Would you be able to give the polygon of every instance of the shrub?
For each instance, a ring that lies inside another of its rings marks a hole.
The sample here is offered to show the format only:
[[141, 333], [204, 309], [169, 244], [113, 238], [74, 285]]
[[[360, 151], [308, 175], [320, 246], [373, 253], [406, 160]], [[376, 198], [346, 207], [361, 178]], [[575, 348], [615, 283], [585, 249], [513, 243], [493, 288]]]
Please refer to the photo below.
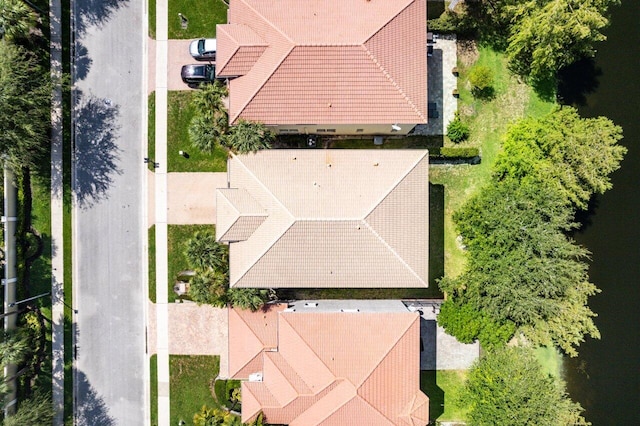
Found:
[[447, 135], [452, 142], [457, 143], [461, 142], [469, 138], [470, 131], [467, 125], [462, 122], [456, 113], [456, 117], [451, 121], [447, 127]]
[[478, 148], [474, 147], [441, 147], [440, 150], [440, 156], [447, 158], [473, 158], [479, 156], [480, 152]]
[[481, 98], [491, 98], [494, 92], [493, 85], [493, 75], [492, 71], [488, 66], [478, 65], [472, 68], [469, 74], [469, 81], [472, 86], [472, 92], [474, 96]]

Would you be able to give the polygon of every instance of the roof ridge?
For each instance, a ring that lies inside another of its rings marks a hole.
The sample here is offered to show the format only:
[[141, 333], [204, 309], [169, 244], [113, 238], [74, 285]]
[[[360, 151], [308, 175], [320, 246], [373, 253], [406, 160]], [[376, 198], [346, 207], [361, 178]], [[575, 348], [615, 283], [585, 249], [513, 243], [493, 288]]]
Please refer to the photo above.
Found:
[[291, 43], [294, 44], [296, 43], [285, 33], [277, 27], [274, 23], [267, 19], [267, 17], [265, 16], [259, 11], [255, 8], [250, 5], [246, 0], [241, 0], [246, 6], [248, 8], [256, 15], [258, 16], [266, 23], [278, 33]]
[[[273, 69], [270, 73], [267, 73], [264, 79], [261, 84], [259, 84], [253, 93], [246, 101], [243, 106], [239, 109], [235, 117], [230, 120], [230, 123], [235, 122], [235, 121], [249, 105], [254, 98], [255, 98], [265, 85], [269, 81], [271, 77], [288, 57], [295, 48], [297, 46], [289, 40], [290, 43], [288, 51], [284, 54], [280, 60], [276, 62], [274, 62]], [[271, 45], [268, 45], [265, 50], [271, 49], [275, 49], [275, 47]]]
[[382, 71], [384, 76], [389, 79], [392, 83], [418, 116], [424, 120], [427, 120], [422, 111], [417, 107], [413, 101], [405, 92], [391, 75], [387, 69], [380, 63], [375, 55], [371, 52], [366, 44], [370, 41], [379, 33], [389, 25], [393, 23], [398, 16], [404, 12], [416, 2], [413, 0], [407, 3], [399, 12], [391, 17], [385, 24], [380, 27], [369, 37], [362, 43], [362, 46], [377, 67]]
[[[381, 361], [382, 361], [387, 357], [403, 338], [407, 333], [413, 324], [416, 318], [413, 318], [408, 324], [402, 333], [395, 341], [393, 345], [386, 351], [378, 363], [377, 362], [367, 376], [363, 379], [361, 384], [359, 385], [357, 390], [359, 391], [362, 387], [376, 370], [379, 366]], [[407, 315], [403, 312], [397, 314]], [[391, 315], [394, 313], [388, 313]]]
[[373, 410], [379, 413], [379, 414], [390, 422], [390, 425], [395, 425], [395, 422], [379, 410], [363, 397], [357, 393], [357, 389], [355, 398], [357, 398], [367, 405], [368, 406]]
[[297, 377], [304, 385], [310, 392], [311, 390], [309, 387], [299, 374], [289, 363], [286, 359], [278, 350], [274, 352], [263, 352], [265, 357], [278, 357], [279, 361], [275, 361], [273, 358], [271, 361], [274, 366], [282, 375], [291, 386], [296, 390], [297, 396], [296, 398], [305, 395], [313, 395], [315, 394], [300, 393], [298, 387], [290, 380], [286, 373], [277, 363], [280, 361], [284, 363]]

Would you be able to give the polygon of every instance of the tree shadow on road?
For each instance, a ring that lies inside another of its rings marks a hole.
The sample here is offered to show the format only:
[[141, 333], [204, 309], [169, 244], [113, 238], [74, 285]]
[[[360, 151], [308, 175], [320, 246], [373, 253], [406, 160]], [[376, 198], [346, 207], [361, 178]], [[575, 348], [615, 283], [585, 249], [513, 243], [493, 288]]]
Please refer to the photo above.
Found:
[[117, 165], [119, 158], [120, 150], [116, 144], [116, 138], [119, 128], [118, 122], [119, 114], [119, 107], [113, 104], [111, 100], [96, 97], [92, 95], [86, 96], [77, 90], [75, 98], [75, 180], [73, 184], [73, 190], [78, 205], [82, 208], [88, 208], [96, 202], [107, 198], [107, 193], [113, 181], [113, 174], [123, 174]]
[[102, 398], [91, 385], [83, 371], [76, 371], [76, 390], [78, 394], [83, 396], [77, 401], [76, 414], [76, 425], [81, 426], [115, 426], [116, 422], [109, 414], [109, 410], [106, 404]]
[[81, 0], [75, 2], [74, 12], [75, 16], [75, 30], [77, 37], [82, 37], [90, 26], [96, 26], [100, 27], [107, 23], [115, 12], [122, 7], [127, 5], [130, 0]]
[[84, 80], [87, 76], [93, 62], [91, 58], [88, 53], [88, 49], [82, 43], [78, 41], [75, 46], [75, 56], [73, 65], [74, 69], [74, 81]]

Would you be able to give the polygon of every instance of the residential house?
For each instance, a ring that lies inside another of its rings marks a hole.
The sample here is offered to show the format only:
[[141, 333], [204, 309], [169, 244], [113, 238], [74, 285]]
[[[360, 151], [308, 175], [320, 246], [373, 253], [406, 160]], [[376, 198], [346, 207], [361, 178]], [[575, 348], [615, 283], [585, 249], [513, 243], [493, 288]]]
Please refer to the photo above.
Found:
[[417, 124], [427, 122], [427, 55], [426, 0], [338, 0], [230, 0], [227, 24], [217, 26], [217, 76], [229, 78], [229, 116], [231, 125], [241, 119], [261, 122], [273, 127], [280, 133], [329, 134], [366, 134], [373, 135], [406, 134]]
[[[362, 301], [331, 301], [299, 302], [291, 308], [284, 304], [267, 306], [265, 310], [254, 312], [236, 309], [229, 309], [229, 365], [231, 378], [242, 379], [242, 422], [251, 421], [262, 410], [268, 423], [295, 426], [393, 425], [404, 426], [427, 425], [430, 404], [428, 398], [420, 389], [420, 318], [418, 312], [409, 312], [401, 301]], [[341, 302], [349, 308], [340, 308]]]
[[429, 209], [428, 154], [427, 150], [266, 150], [244, 155], [232, 155], [228, 161], [228, 187], [216, 189], [217, 216], [216, 239], [230, 244], [230, 287], [264, 288], [423, 288], [428, 286], [428, 213]]

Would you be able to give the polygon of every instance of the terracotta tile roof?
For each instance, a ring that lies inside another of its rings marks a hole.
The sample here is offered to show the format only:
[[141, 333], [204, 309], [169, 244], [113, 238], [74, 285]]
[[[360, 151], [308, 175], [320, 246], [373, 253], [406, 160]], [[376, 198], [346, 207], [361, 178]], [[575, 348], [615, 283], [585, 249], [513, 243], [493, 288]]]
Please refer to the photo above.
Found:
[[[267, 317], [276, 329], [277, 343], [275, 348], [262, 352], [262, 369], [245, 373], [262, 372], [263, 380], [259, 382], [243, 382], [243, 422], [250, 421], [259, 411], [263, 411], [269, 423], [311, 426], [316, 425], [348, 425], [350, 420], [357, 417], [360, 424], [375, 425], [425, 425], [428, 420], [428, 398], [419, 390], [419, 349], [420, 321], [418, 313], [406, 312], [348, 313], [326, 312], [290, 312], [281, 310]], [[254, 349], [240, 344], [230, 345], [230, 358], [246, 359], [254, 356]], [[230, 313], [230, 340], [247, 341], [243, 335], [252, 331], [231, 320], [234, 316]], [[264, 319], [261, 313], [242, 312], [242, 319], [255, 314], [259, 323]], [[241, 372], [232, 377], [243, 378], [249, 377]]]
[[230, 81], [230, 119], [232, 123], [240, 117], [270, 124], [331, 123], [426, 123], [427, 86], [426, 49], [426, 0], [369, 1], [359, 0], [343, 0], [339, 2], [327, 2], [323, 0], [233, 0], [229, 10], [229, 24], [218, 26], [218, 72], [219, 76], [240, 77]]
[[[423, 150], [273, 150], [247, 155], [233, 156], [229, 161], [228, 173], [231, 189], [225, 189], [218, 199], [233, 191], [244, 194], [258, 204], [242, 212], [242, 207], [226, 208], [224, 201], [218, 201], [217, 240], [230, 242], [230, 286], [271, 288], [286, 287], [351, 287], [355, 288], [388, 287], [427, 287], [428, 270], [428, 154]], [[261, 211], [267, 211], [267, 217], [258, 216], [260, 223], [238, 224], [238, 233], [245, 239], [230, 238], [229, 224], [238, 222], [237, 217], [251, 217]]]

